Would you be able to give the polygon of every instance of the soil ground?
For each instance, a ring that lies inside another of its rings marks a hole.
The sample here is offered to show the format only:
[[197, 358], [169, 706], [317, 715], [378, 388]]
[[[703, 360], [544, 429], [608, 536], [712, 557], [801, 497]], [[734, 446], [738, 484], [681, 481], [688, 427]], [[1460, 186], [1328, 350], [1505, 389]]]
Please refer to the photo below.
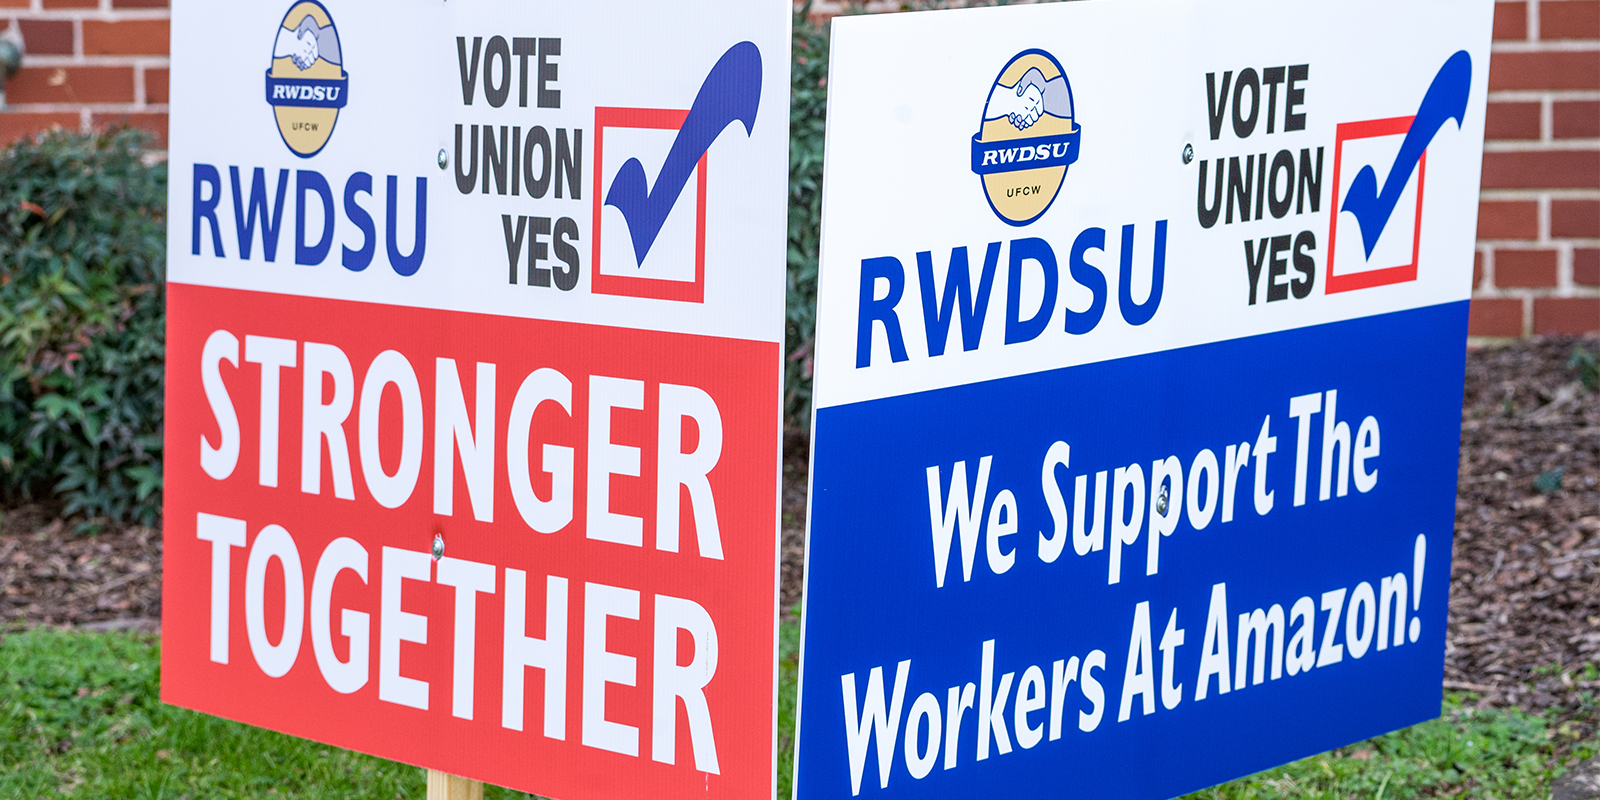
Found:
[[[1555, 715], [1594, 736], [1600, 657], [1600, 397], [1579, 382], [1579, 370], [1568, 365], [1576, 348], [1600, 356], [1600, 337], [1539, 339], [1470, 351], [1467, 356], [1445, 689], [1475, 693], [1483, 707], [1513, 706]], [[34, 503], [4, 510], [0, 518], [0, 630], [43, 625], [86, 628], [157, 628], [160, 614], [161, 536], [150, 528], [106, 526], [96, 536], [73, 532], [81, 521], [59, 519], [53, 506]], [[804, 436], [788, 436], [784, 464], [782, 610], [797, 614], [802, 586], [807, 455]]]
[[1568, 366], [1577, 347], [1600, 358], [1600, 337], [1551, 339], [1471, 352], [1467, 361], [1445, 687], [1481, 693], [1483, 705], [1515, 705], [1537, 713], [1557, 707], [1586, 717], [1586, 725], [1595, 725], [1596, 664], [1600, 662], [1600, 399], [1577, 380], [1578, 370]]

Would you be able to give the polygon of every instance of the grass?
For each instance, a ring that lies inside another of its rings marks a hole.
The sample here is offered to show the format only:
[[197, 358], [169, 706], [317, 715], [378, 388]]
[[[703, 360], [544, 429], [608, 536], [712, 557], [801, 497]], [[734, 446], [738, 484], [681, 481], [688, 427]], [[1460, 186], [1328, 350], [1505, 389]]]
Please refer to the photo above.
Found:
[[[196, 798], [421, 798], [425, 793], [425, 775], [420, 769], [161, 704], [159, 700], [159, 638], [140, 634], [71, 632], [41, 629], [0, 638], [0, 798], [59, 796], [145, 800]], [[785, 625], [782, 632], [783, 649], [780, 723], [785, 731], [793, 731], [799, 625]], [[529, 797], [524, 793], [488, 786], [485, 799]], [[792, 758], [792, 739], [786, 733], [780, 763], [788, 766]], [[782, 797], [789, 797], [789, 775], [780, 775]]]
[[[62, 796], [143, 800], [190, 798], [421, 798], [425, 791], [423, 773], [418, 769], [167, 706], [159, 702], [159, 639], [139, 634], [66, 632], [40, 629], [0, 639], [0, 798]], [[1463, 798], [1547, 798], [1549, 780], [1562, 770], [1555, 753], [1567, 753], [1570, 761], [1594, 755], [1593, 722], [1554, 724], [1545, 718], [1517, 711], [1478, 711], [1451, 695], [1443, 718], [1189, 796], [1194, 800], [1252, 800], [1256, 798], [1395, 798], [1451, 796]], [[787, 624], [781, 629], [779, 798], [789, 797], [799, 625]], [[526, 794], [488, 786], [485, 798], [523, 798]]]
[[0, 797], [19, 798], [61, 795], [96, 798], [257, 798], [276, 794], [299, 797], [420, 798], [426, 790], [421, 770], [164, 705], [159, 700], [159, 640], [148, 635], [96, 634], [38, 630], [8, 636], [0, 647]]
[[1191, 795], [1186, 800], [1254, 800], [1258, 798], [1304, 798], [1314, 800], [1341, 798], [1390, 798], [1441, 797], [1548, 800], [1550, 780], [1565, 770], [1556, 753], [1565, 749], [1570, 764], [1595, 755], [1596, 747], [1592, 734], [1587, 742], [1573, 741], [1594, 728], [1569, 722], [1553, 727], [1545, 718], [1516, 710], [1479, 710], [1464, 705], [1461, 695], [1449, 695], [1441, 718]]

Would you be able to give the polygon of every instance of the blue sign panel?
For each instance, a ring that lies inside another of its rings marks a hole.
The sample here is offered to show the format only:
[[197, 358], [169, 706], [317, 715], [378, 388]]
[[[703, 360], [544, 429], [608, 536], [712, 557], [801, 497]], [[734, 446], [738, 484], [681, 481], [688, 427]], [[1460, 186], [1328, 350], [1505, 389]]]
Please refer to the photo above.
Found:
[[799, 782], [804, 796], [984, 796], [1001, 781], [1011, 797], [1171, 796], [1437, 716], [1440, 702], [1467, 307], [1456, 303], [820, 410], [816, 420]]

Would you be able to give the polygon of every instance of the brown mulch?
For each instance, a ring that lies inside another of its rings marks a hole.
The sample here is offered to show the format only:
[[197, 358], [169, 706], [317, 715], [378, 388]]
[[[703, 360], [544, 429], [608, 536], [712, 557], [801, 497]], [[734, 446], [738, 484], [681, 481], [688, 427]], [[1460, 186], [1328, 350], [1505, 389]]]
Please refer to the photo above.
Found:
[[[1594, 724], [1600, 661], [1600, 398], [1584, 389], [1567, 363], [1576, 346], [1600, 356], [1600, 337], [1541, 340], [1471, 353], [1467, 362], [1445, 687], [1478, 692], [1484, 705], [1514, 705], [1537, 712], [1559, 707]], [[1559, 489], [1544, 492], [1534, 484], [1543, 475], [1549, 490], [1559, 469]]]
[[[1484, 706], [1517, 706], [1535, 711], [1558, 709], [1561, 717], [1593, 726], [1600, 664], [1600, 398], [1582, 388], [1566, 361], [1577, 346], [1600, 356], [1600, 337], [1539, 339], [1468, 353], [1445, 687], [1450, 690], [1475, 692]], [[0, 518], [0, 629], [42, 625], [103, 628], [151, 626], [159, 618], [161, 542], [158, 530], [114, 526], [96, 535], [77, 534], [47, 506], [36, 504], [6, 510]], [[807, 451], [805, 437], [792, 433], [785, 441], [780, 610], [797, 610], [802, 587]], [[1544, 492], [1534, 486], [1536, 478], [1564, 468], [1559, 490]]]
[[809, 459], [809, 439], [798, 430], [788, 430], [784, 438], [783, 489], [781, 501], [781, 575], [779, 609], [781, 614], [799, 618], [804, 581], [805, 545]]
[[31, 504], [5, 510], [0, 517], [0, 629], [45, 625], [96, 628], [155, 628], [160, 614], [161, 533], [155, 529], [136, 526], [110, 527], [97, 535], [75, 533], [72, 522], [61, 519], [48, 504]]

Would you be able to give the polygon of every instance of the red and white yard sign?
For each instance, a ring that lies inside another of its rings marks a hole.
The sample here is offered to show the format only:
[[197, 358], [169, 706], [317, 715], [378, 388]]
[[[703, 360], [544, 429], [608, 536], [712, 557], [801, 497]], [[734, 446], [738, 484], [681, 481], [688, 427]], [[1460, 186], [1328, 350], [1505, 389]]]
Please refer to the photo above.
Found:
[[716, 1], [689, 10], [657, 4], [306, 0], [222, 5], [180, 0], [174, 5], [169, 246], [163, 701], [425, 767], [561, 798], [771, 795], [775, 773], [775, 640], [790, 12], [786, 2]]

